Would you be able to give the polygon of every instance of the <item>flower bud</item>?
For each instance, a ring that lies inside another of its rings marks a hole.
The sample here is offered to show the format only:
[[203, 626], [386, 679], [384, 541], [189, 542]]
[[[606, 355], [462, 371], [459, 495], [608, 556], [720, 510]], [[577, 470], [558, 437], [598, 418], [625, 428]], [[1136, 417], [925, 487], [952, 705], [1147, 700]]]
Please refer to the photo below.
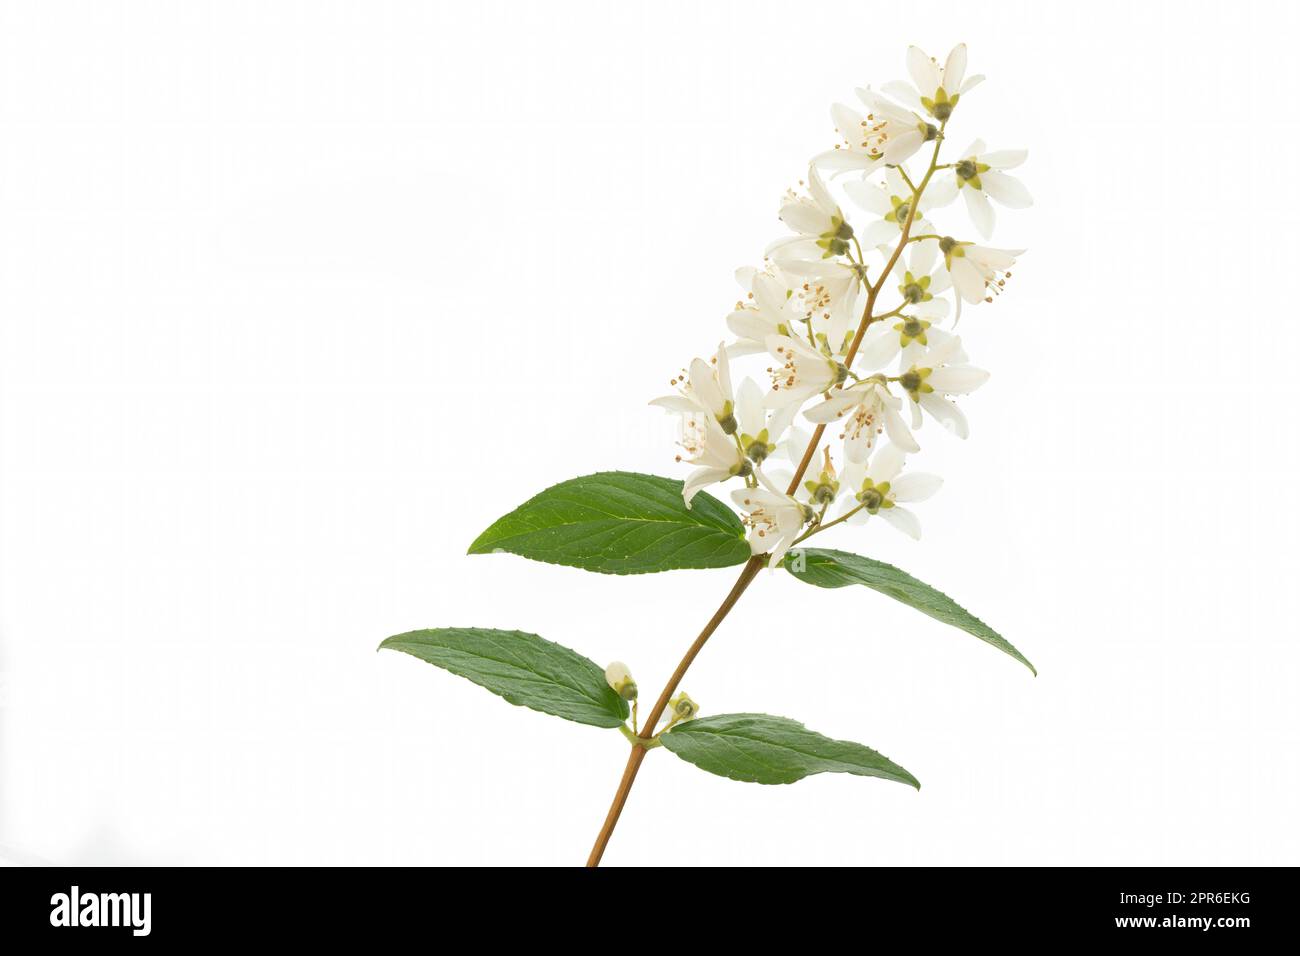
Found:
[[672, 698], [668, 704], [675, 720], [690, 720], [698, 713], [698, 705], [688, 695], [683, 692]]
[[609, 686], [624, 700], [631, 701], [636, 700], [638, 692], [637, 686], [631, 675], [628, 666], [619, 660], [609, 664], [605, 671], [605, 678]]

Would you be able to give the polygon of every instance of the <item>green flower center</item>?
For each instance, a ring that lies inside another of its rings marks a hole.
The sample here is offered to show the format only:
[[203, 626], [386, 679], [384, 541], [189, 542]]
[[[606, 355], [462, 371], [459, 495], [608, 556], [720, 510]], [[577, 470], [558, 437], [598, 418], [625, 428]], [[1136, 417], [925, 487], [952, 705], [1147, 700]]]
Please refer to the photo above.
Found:
[[855, 235], [852, 227], [838, 215], [832, 217], [830, 230], [820, 235], [816, 244], [825, 251], [823, 258], [846, 255], [850, 248], [849, 243]]
[[[810, 500], [817, 505], [821, 505], [828, 504], [834, 500], [836, 492], [836, 487], [830, 484], [825, 484], [819, 483], [810, 489]], [[814, 483], [810, 482], [807, 484], [811, 485]]]
[[921, 102], [924, 108], [933, 116], [941, 122], [946, 122], [949, 118], [960, 97], [959, 94], [948, 95], [945, 89], [941, 87], [935, 91], [933, 100], [922, 95]]
[[875, 514], [883, 508], [893, 508], [893, 501], [889, 498], [890, 482], [881, 482], [878, 486], [869, 477], [863, 481], [862, 489], [856, 497], [865, 510], [870, 514]]
[[757, 436], [751, 436], [743, 433], [740, 437], [741, 444], [744, 449], [746, 457], [755, 464], [761, 464], [770, 454], [776, 450], [776, 445], [769, 442], [769, 434], [767, 429], [762, 429]]
[[915, 400], [919, 400], [919, 395], [923, 393], [930, 393], [934, 391], [933, 387], [926, 383], [926, 379], [930, 376], [932, 369], [928, 368], [918, 368], [914, 367], [901, 375], [898, 380], [900, 386]]

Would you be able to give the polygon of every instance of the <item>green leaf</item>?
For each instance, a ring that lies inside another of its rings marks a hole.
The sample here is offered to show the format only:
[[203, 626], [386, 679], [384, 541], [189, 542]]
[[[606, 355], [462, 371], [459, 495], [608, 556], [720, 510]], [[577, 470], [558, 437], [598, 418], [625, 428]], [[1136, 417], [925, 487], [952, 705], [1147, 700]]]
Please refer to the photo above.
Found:
[[920, 784], [909, 772], [868, 747], [849, 741], [834, 740], [812, 731], [796, 721], [771, 715], [742, 713], [718, 715], [694, 719], [676, 726], [659, 737], [663, 746], [685, 760], [709, 772], [736, 780], [766, 784], [789, 784], [816, 773], [835, 772], [877, 777], [907, 784], [919, 789]]
[[791, 552], [785, 559], [785, 568], [798, 579], [823, 588], [838, 588], [856, 584], [867, 586], [914, 608], [935, 619], [963, 630], [995, 647], [1024, 664], [1036, 675], [1036, 669], [1018, 650], [994, 630], [943, 593], [892, 565], [838, 550], [810, 548]]
[[630, 574], [680, 569], [720, 568], [744, 563], [751, 555], [739, 517], [716, 499], [700, 492], [689, 510], [682, 500], [682, 481], [628, 472], [604, 472], [563, 482], [547, 489], [492, 524], [468, 549], [471, 554], [505, 551], [543, 562], [572, 566], [602, 573]]
[[629, 715], [628, 704], [606, 684], [603, 669], [589, 659], [565, 647], [527, 632], [478, 628], [441, 628], [408, 632], [385, 639], [378, 648], [401, 651], [466, 678], [515, 704], [589, 725], [612, 728], [622, 725]]

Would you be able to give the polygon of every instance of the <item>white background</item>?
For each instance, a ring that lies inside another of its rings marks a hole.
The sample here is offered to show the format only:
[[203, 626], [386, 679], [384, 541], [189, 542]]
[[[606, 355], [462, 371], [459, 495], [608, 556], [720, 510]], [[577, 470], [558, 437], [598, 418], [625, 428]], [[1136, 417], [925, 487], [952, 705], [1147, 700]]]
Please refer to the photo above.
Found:
[[1181, 3], [708, 3], [42, 2], [0, 4], [0, 520], [0, 843], [7, 860], [70, 863], [578, 863], [584, 859], [626, 759], [622, 737], [509, 706], [469, 683], [374, 645], [392, 632], [450, 624], [530, 629], [602, 661], [624, 658], [652, 695], [731, 583], [734, 570], [613, 578], [464, 550], [489, 521], [552, 482], [609, 467], [673, 474], [670, 421], [646, 404], [684, 362], [715, 347], [737, 290], [730, 275], [780, 233], [775, 200], [834, 139], [826, 109], [860, 85], [901, 77], [908, 42], [940, 55], [961, 39], [987, 82], [962, 102], [952, 137], [1031, 149], [1023, 175], [1037, 206], [1001, 216], [997, 244], [1029, 247], [1003, 300], [962, 317], [963, 339], [993, 380], [965, 403], [974, 431], [967, 443], [935, 430], [921, 458], [948, 483], [920, 512], [927, 532], [919, 545], [876, 523], [835, 542], [904, 566], [990, 620], [1040, 667], [1039, 679], [991, 648], [867, 590], [813, 591], [781, 574], [763, 575], [700, 658], [683, 685], [708, 711], [767, 710], [878, 748], [917, 774], [923, 790], [831, 774], [772, 789], [711, 777], [661, 751], [649, 755], [606, 859], [609, 864], [1294, 864], [1300, 861], [1295, 557], [1300, 470], [1294, 416], [1296, 201], [1295, 6]]

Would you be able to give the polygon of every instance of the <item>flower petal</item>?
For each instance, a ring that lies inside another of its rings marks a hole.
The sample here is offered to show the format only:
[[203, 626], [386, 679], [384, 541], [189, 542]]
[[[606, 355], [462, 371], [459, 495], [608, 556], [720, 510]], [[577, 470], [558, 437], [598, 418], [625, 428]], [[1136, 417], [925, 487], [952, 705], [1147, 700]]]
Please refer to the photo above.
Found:
[[820, 236], [829, 226], [829, 219], [820, 212], [814, 204], [804, 201], [786, 201], [781, 207], [778, 214], [780, 219], [793, 231], [805, 236]]
[[741, 433], [756, 436], [765, 426], [767, 416], [763, 407], [763, 389], [751, 379], [746, 378], [741, 383], [736, 393], [736, 402], [735, 413]]
[[[923, 109], [917, 90], [910, 85], [902, 81], [889, 81], [881, 85], [881, 90], [889, 96], [915, 110]], [[859, 91], [859, 95], [863, 96], [863, 91]]]
[[874, 371], [884, 367], [898, 354], [901, 348], [900, 334], [887, 321], [878, 327], [874, 334], [865, 338], [858, 352], [856, 364], [866, 371]]
[[902, 450], [893, 444], [887, 444], [874, 454], [868, 467], [868, 475], [874, 483], [892, 482], [901, 471], [904, 465], [906, 456]]
[[960, 43], [952, 49], [945, 63], [943, 74], [943, 87], [950, 95], [959, 92], [963, 81], [967, 64], [967, 48], [965, 43]]
[[813, 164], [832, 173], [832, 177], [848, 172], [858, 170], [864, 170], [868, 171], [877, 167], [884, 157], [874, 158], [862, 151], [843, 148], [836, 148], [819, 153], [813, 157]]
[[987, 238], [991, 236], [995, 221], [995, 213], [985, 194], [980, 189], [969, 186], [960, 190], [963, 196], [972, 221], [981, 235]]
[[921, 538], [921, 528], [919, 520], [912, 511], [898, 506], [887, 509], [881, 509], [878, 514], [897, 529], [916, 540]]
[[920, 130], [913, 128], [891, 136], [887, 141], [883, 153], [884, 162], [891, 164], [897, 164], [904, 161], [916, 153], [925, 142], [924, 136]]
[[954, 286], [961, 298], [967, 302], [974, 304], [982, 301], [985, 297], [985, 280], [973, 264], [964, 257], [954, 257], [949, 271]]
[[911, 454], [920, 451], [920, 447], [900, 414], [892, 408], [884, 408], [883, 413], [883, 420], [886, 434], [890, 441], [901, 450]]
[[969, 426], [966, 417], [956, 405], [944, 398], [934, 393], [920, 395], [919, 401], [920, 406], [946, 428], [961, 438], [969, 438]]
[[922, 195], [920, 206], [922, 210], [942, 208], [950, 204], [956, 197], [958, 190], [955, 177], [951, 176], [941, 176], [933, 179]]
[[685, 481], [683, 487], [683, 497], [688, 509], [694, 497], [705, 487], [711, 484], [725, 480], [731, 477], [729, 471], [717, 468], [701, 467], [692, 472]]
[[672, 412], [689, 414], [701, 412], [700, 405], [681, 395], [659, 397], [648, 404], [664, 408]]
[[967, 394], [977, 389], [987, 382], [990, 376], [988, 371], [971, 366], [947, 366], [933, 370], [926, 382], [938, 391], [947, 394]]
[[1014, 209], [1026, 208], [1032, 205], [1033, 200], [1026, 188], [1018, 179], [1001, 172], [991, 170], [982, 174], [980, 178], [985, 191], [991, 197], [1006, 207]]
[[859, 404], [862, 399], [861, 391], [847, 390], [831, 396], [824, 401], [805, 410], [803, 414], [806, 419], [815, 423], [824, 424], [835, 420], [842, 416], [845, 412]]
[[892, 205], [884, 190], [879, 186], [867, 179], [844, 182], [844, 191], [856, 204], [866, 211], [878, 216], [884, 216], [892, 211]]
[[939, 243], [935, 240], [923, 240], [913, 244], [913, 248], [909, 257], [909, 269], [915, 277], [919, 278], [929, 275], [938, 260], [939, 254]]
[[900, 476], [891, 486], [895, 500], [901, 502], [917, 502], [925, 500], [931, 497], [939, 490], [943, 483], [943, 479], [937, 475], [926, 473], [914, 473]]
[[921, 95], [925, 97], [931, 97], [940, 85], [939, 68], [922, 50], [915, 46], [910, 46], [907, 51], [906, 58], [907, 69]]
[[997, 170], [1005, 170], [1014, 168], [1022, 164], [1027, 158], [1028, 150], [1022, 149], [996, 151], [984, 154], [981, 148], [979, 157], [980, 161]]

